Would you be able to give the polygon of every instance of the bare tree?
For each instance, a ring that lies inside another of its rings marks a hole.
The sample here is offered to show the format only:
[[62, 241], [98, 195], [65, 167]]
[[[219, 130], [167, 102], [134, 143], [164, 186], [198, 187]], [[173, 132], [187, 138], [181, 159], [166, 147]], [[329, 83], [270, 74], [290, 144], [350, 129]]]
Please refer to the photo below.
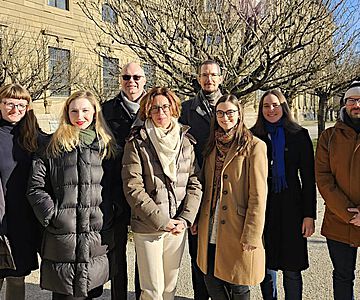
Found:
[[[239, 0], [206, 0], [202, 1], [186, 0], [168, 0], [156, 1], [140, 0], [106, 1], [91, 0], [78, 2], [84, 12], [114, 43], [128, 47], [142, 60], [157, 67], [157, 83], [170, 85], [184, 95], [192, 95], [195, 91], [193, 80], [196, 74], [196, 67], [204, 59], [214, 59], [220, 62], [225, 74], [223, 89], [239, 96], [245, 96], [256, 90], [288, 86], [292, 94], [315, 73], [319, 73], [336, 60], [336, 55], [323, 55], [333, 51], [333, 45], [337, 45], [336, 54], [351, 44], [351, 37], [341, 43], [334, 40], [342, 26], [333, 21], [344, 12], [346, 1], [280, 0]], [[107, 14], [113, 17], [107, 18]]]
[[19, 83], [29, 90], [33, 100], [43, 99], [45, 107], [48, 102], [48, 97], [65, 90], [70, 91], [72, 85], [76, 84], [82, 66], [77, 59], [75, 55], [69, 56], [67, 60], [57, 61], [50, 63], [49, 46], [50, 46], [49, 37], [42, 31], [30, 31], [25, 27], [17, 26], [4, 26], [0, 27], [0, 41], [1, 49], [0, 63], [2, 72], [0, 77], [1, 83], [8, 82]]

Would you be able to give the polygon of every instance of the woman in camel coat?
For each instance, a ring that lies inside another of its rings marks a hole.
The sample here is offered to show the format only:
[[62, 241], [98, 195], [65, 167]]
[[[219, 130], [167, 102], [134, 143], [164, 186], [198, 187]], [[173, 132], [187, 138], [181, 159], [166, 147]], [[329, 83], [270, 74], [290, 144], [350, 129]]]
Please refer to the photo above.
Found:
[[265, 143], [252, 135], [243, 123], [243, 109], [234, 95], [223, 95], [216, 104], [216, 118], [213, 122], [204, 165], [204, 193], [198, 225], [199, 246], [198, 251], [198, 264], [205, 276], [205, 280], [209, 294], [214, 299], [250, 299], [249, 285], [254, 285], [260, 283], [264, 277], [265, 265], [265, 255], [262, 237], [264, 224], [267, 189], [267, 163]]

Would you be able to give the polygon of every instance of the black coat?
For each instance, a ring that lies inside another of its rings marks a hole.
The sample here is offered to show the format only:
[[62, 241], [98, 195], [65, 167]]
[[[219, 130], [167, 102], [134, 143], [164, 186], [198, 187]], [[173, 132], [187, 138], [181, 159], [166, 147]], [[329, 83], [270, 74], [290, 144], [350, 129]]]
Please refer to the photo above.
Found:
[[307, 239], [302, 236], [302, 224], [304, 217], [316, 218], [316, 192], [314, 170], [314, 154], [311, 140], [307, 130], [304, 128], [295, 133], [291, 133], [285, 129], [285, 164], [286, 180], [288, 188], [279, 193], [275, 193], [271, 191], [271, 178], [272, 148], [271, 141], [268, 136], [260, 136], [261, 139], [266, 142], [269, 166], [269, 172], [268, 185], [269, 191], [268, 195], [264, 235], [265, 239], [266, 263], [267, 267], [275, 270], [279, 269], [281, 270], [298, 271], [308, 268]]
[[198, 93], [195, 97], [189, 100], [182, 103], [182, 112], [178, 122], [190, 126], [188, 133], [196, 139], [197, 143], [194, 145], [195, 155], [199, 165], [202, 166], [203, 160], [203, 151], [207, 143], [210, 133], [210, 128], [211, 116], [206, 109], [203, 104]]
[[110, 236], [113, 215], [112, 202], [102, 197], [103, 175], [102, 159], [99, 155], [99, 144], [95, 141], [92, 145], [78, 147], [72, 151], [63, 153], [58, 158], [50, 158], [40, 155], [33, 160], [32, 169], [28, 190], [28, 198], [38, 219], [45, 228], [41, 250], [41, 287], [58, 293], [80, 297], [85, 297], [89, 291], [105, 283], [109, 276], [109, 262], [107, 257], [108, 247], [108, 241], [105, 237]]
[[0, 279], [8, 276], [17, 277], [28, 275], [31, 271], [38, 268], [37, 256], [37, 252], [40, 242], [40, 233], [38, 223], [30, 206], [26, 198], [26, 193], [27, 183], [31, 165], [31, 154], [24, 150], [18, 143], [20, 123], [15, 126], [0, 119], [0, 181], [2, 184], [2, 198], [5, 200], [0, 203], [0, 210], [6, 213], [0, 221], [0, 233], [6, 235], [9, 240], [12, 254], [15, 262], [16, 270], [6, 269], [0, 270]]
[[116, 222], [128, 224], [130, 223], [130, 208], [123, 193], [121, 175], [123, 150], [128, 136], [135, 119], [124, 107], [122, 96], [120, 92], [115, 98], [105, 102], [102, 106], [103, 115], [115, 138], [118, 148], [118, 154], [116, 160], [105, 162], [104, 166], [107, 170], [106, 173], [110, 175], [109, 179], [109, 183], [111, 195], [116, 207]]

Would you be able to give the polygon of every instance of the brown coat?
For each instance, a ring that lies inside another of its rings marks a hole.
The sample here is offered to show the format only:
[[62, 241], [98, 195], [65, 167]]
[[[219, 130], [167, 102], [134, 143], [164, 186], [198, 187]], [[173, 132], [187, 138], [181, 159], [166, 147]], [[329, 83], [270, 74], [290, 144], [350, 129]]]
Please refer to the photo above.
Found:
[[172, 211], [175, 205], [176, 216], [172, 218], [180, 218], [186, 220], [189, 225], [192, 225], [197, 214], [202, 194], [201, 185], [198, 179], [198, 171], [193, 145], [194, 140], [186, 134], [189, 126], [181, 126], [181, 144], [180, 151], [177, 160], [177, 182], [171, 184], [164, 173], [155, 150], [144, 128], [139, 128], [126, 144], [124, 149], [122, 175], [124, 192], [127, 200], [131, 208], [131, 227], [134, 232], [143, 233], [150, 233], [165, 230], [170, 220], [170, 216], [169, 211]]
[[[243, 285], [254, 285], [259, 283], [263, 280], [265, 271], [265, 255], [262, 237], [264, 225], [267, 190], [267, 160], [265, 143], [254, 136], [253, 144], [250, 155], [246, 157], [238, 153], [237, 143], [233, 143], [226, 157], [221, 175], [219, 222], [217, 234], [214, 275], [218, 278], [231, 283]], [[214, 149], [205, 162], [204, 170], [205, 180], [204, 193], [198, 225], [198, 235], [199, 241], [197, 262], [203, 273], [207, 273], [207, 269], [209, 230], [209, 224], [214, 176], [216, 151]], [[242, 243], [257, 247], [252, 251], [243, 251]]]
[[316, 178], [318, 188], [325, 202], [326, 207], [321, 232], [327, 238], [348, 244], [356, 247], [360, 247], [360, 227], [348, 223], [354, 214], [347, 211], [347, 208], [354, 207], [360, 207], [360, 142], [359, 135], [342, 121], [338, 121], [334, 127], [329, 128], [322, 133], [318, 142], [315, 163]]

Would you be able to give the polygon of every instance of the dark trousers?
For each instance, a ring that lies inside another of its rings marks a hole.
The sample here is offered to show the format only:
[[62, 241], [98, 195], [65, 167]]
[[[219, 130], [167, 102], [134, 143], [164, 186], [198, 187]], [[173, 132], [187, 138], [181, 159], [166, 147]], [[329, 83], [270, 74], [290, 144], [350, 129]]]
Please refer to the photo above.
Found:
[[209, 299], [209, 295], [204, 281], [204, 275], [199, 268], [197, 264], [197, 258], [198, 236], [196, 235], [192, 235], [190, 231], [190, 229], [188, 233], [189, 252], [191, 259], [192, 282], [193, 286], [194, 296], [194, 300], [207, 300]]
[[118, 272], [111, 280], [111, 300], [122, 300], [127, 299], [128, 288], [127, 265], [126, 247], [127, 243], [128, 233], [128, 228], [126, 224], [118, 223], [114, 225], [115, 245], [115, 262], [117, 265]]
[[[302, 300], [302, 278], [301, 271], [289, 271], [283, 270], [283, 283], [285, 294], [285, 300]], [[267, 269], [266, 274], [264, 279], [260, 285], [262, 294], [264, 300], [273, 300], [277, 299], [277, 272], [274, 270]]]
[[55, 300], [90, 300], [101, 296], [103, 292], [103, 286], [100, 286], [90, 291], [89, 290], [88, 297], [75, 297], [71, 295], [66, 295], [53, 292], [52, 295], [52, 299]]
[[237, 285], [229, 283], [218, 278], [214, 276], [215, 254], [216, 245], [212, 244], [209, 244], [208, 253], [208, 273], [204, 275], [204, 280], [209, 294], [212, 299], [217, 300], [250, 300], [250, 291], [249, 286], [243, 285]]
[[333, 266], [333, 288], [334, 300], [354, 300], [354, 293], [353, 289], [355, 277], [356, 260], [357, 252], [357, 248], [353, 247], [347, 244], [329, 239], [327, 239], [327, 243], [328, 249]]

